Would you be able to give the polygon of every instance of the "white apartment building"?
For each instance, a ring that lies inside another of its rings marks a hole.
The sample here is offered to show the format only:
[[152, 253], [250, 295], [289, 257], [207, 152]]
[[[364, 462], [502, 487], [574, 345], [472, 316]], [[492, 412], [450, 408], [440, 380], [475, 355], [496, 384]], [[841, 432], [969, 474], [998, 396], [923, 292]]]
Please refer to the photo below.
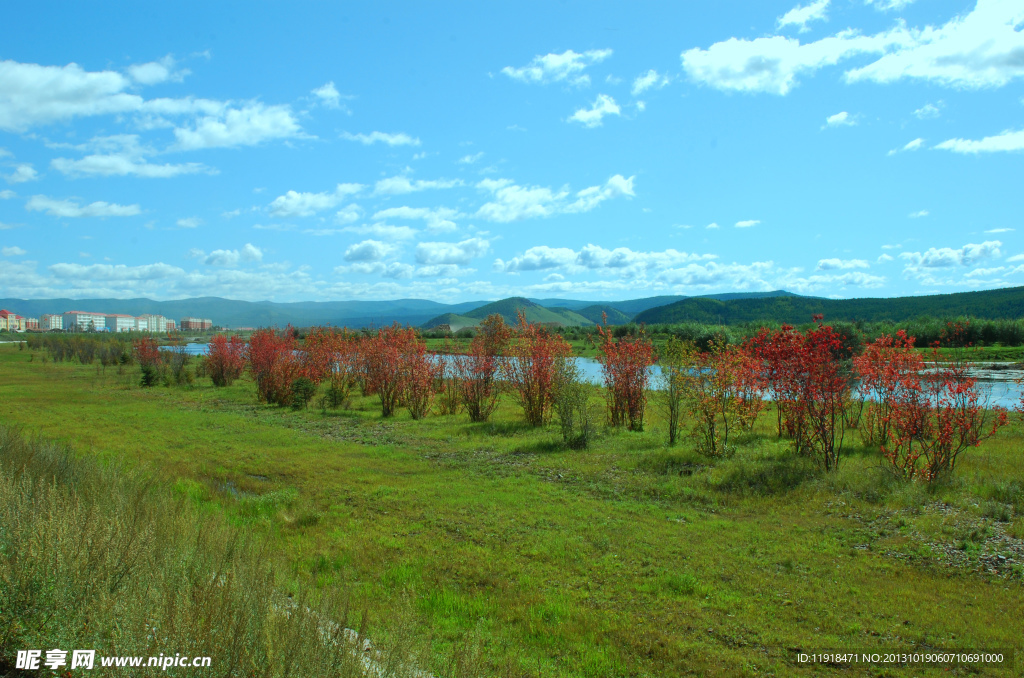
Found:
[[62, 322], [64, 330], [77, 331], [97, 330], [101, 331], [106, 328], [106, 315], [95, 313], [76, 311], [69, 311], [62, 314], [63, 319]]
[[161, 333], [168, 331], [168, 321], [164, 316], [151, 314], [144, 314], [136, 318], [136, 328], [140, 331], [157, 332]]
[[53, 330], [59, 330], [63, 329], [63, 316], [58, 314], [45, 314], [41, 316], [39, 328], [44, 331]]
[[129, 332], [136, 330], [136, 317], [124, 314], [109, 314], [105, 316], [105, 323], [107, 331], [112, 332]]

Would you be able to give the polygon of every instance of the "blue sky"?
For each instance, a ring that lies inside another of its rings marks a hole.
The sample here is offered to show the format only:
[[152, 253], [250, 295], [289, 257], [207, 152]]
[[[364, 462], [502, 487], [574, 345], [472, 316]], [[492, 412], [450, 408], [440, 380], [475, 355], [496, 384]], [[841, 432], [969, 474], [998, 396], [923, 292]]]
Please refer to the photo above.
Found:
[[0, 35], [0, 297], [146, 297], [166, 299], [208, 295], [274, 301], [417, 298], [449, 301], [523, 296], [598, 299], [779, 289], [832, 297], [893, 296], [1024, 285], [1021, 194], [1024, 162], [1024, 4], [1018, 0], [959, 2], [898, 0], [818, 0], [813, 2], [617, 3], [179, 3], [6, 3]]

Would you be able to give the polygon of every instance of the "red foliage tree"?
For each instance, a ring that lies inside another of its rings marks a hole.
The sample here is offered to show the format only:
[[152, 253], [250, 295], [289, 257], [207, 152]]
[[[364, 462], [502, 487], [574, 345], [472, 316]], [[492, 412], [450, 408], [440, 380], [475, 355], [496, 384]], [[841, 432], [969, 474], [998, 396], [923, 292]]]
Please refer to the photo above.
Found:
[[524, 411], [526, 421], [533, 426], [541, 426], [550, 419], [558, 375], [563, 372], [563, 362], [571, 358], [572, 346], [562, 337], [540, 326], [527, 322], [524, 314], [521, 310], [518, 315], [519, 325], [514, 331], [506, 357], [501, 366], [501, 372]]
[[837, 470], [845, 434], [847, 409], [850, 404], [850, 375], [845, 363], [850, 357], [844, 343], [844, 337], [836, 332], [831, 326], [823, 325], [820, 316], [815, 316], [816, 326], [806, 332], [799, 356], [800, 371], [799, 375], [800, 393], [796, 405], [802, 411], [801, 432], [804, 438], [797, 441], [797, 447], [815, 458], [821, 468], [827, 471]]
[[391, 326], [380, 329], [376, 335], [363, 340], [361, 347], [362, 364], [366, 391], [377, 394], [380, 399], [383, 417], [392, 416], [398, 407], [404, 404], [408, 406], [413, 417], [419, 418], [427, 414], [434, 391], [434, 383], [438, 375], [436, 364], [426, 352], [424, 343], [412, 328], [402, 328], [397, 322]]
[[248, 367], [256, 383], [258, 401], [286, 406], [290, 401], [292, 383], [301, 373], [300, 361], [295, 353], [295, 334], [290, 326], [283, 331], [278, 331], [272, 328], [262, 328], [251, 334], [247, 355]]
[[147, 336], [139, 339], [133, 340], [132, 344], [133, 348], [133, 359], [143, 367], [153, 367], [158, 366], [161, 362], [161, 353], [155, 338]]
[[886, 418], [887, 438], [881, 449], [893, 472], [906, 479], [918, 479], [928, 482], [952, 475], [961, 457], [968, 449], [978, 446], [1008, 423], [1007, 413], [1001, 409], [988, 410], [983, 402], [975, 379], [969, 375], [969, 363], [961, 356], [943, 364], [937, 345], [933, 348], [933, 368], [927, 372], [902, 374], [900, 387], [893, 395]]
[[492, 314], [481, 323], [470, 344], [468, 353], [454, 358], [455, 373], [461, 385], [461, 401], [472, 422], [485, 422], [496, 408], [501, 390], [501, 382], [497, 379], [503, 354], [507, 348], [512, 337], [512, 329], [507, 326], [500, 315]]
[[853, 358], [854, 371], [860, 382], [858, 389], [863, 400], [864, 409], [860, 424], [861, 438], [868, 444], [884, 445], [888, 442], [891, 409], [897, 403], [905, 401], [911, 394], [905, 391], [916, 382], [914, 378], [924, 369], [924, 363], [919, 353], [914, 350], [914, 337], [908, 336], [904, 330], [899, 330], [895, 336], [883, 335], [865, 347], [861, 355]]
[[610, 423], [614, 426], [626, 425], [630, 431], [642, 431], [650, 376], [650, 367], [655, 362], [653, 345], [644, 335], [643, 326], [635, 336], [626, 336], [615, 340], [607, 325], [607, 314], [602, 313], [603, 326], [597, 328], [602, 341], [599, 347], [601, 354], [597, 359], [601, 363], [608, 406]]
[[234, 335], [229, 338], [221, 334], [217, 334], [210, 341], [205, 361], [206, 371], [216, 387], [230, 386], [234, 380], [241, 376], [246, 364], [246, 343], [240, 336]]

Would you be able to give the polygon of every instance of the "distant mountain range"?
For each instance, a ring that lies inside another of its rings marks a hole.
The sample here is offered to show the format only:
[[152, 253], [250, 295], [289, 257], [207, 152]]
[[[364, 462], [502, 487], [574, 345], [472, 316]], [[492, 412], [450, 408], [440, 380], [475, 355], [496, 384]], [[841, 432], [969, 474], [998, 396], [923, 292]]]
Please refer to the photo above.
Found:
[[419, 299], [374, 301], [302, 302], [286, 303], [241, 301], [212, 297], [167, 301], [144, 299], [52, 299], [38, 300], [0, 299], [0, 307], [30, 318], [73, 310], [137, 315], [159, 314], [176, 320], [188, 316], [210, 318], [215, 325], [228, 328], [293, 325], [299, 327], [330, 325], [354, 328], [388, 325], [394, 322], [429, 329], [447, 325], [452, 331], [474, 326], [494, 312], [514, 324], [517, 312], [522, 309], [529, 321], [567, 326], [587, 326], [601, 322], [602, 312], [607, 314], [609, 324], [699, 322], [714, 324], [733, 324], [762, 321], [797, 323], [809, 322], [813, 314], [822, 313], [827, 320], [901, 321], [922, 316], [945, 317], [965, 315], [984, 319], [1024, 318], [1024, 287], [984, 291], [897, 298], [835, 300], [797, 295], [784, 291], [716, 294], [698, 297], [662, 296], [605, 302], [564, 299], [531, 299], [516, 297], [495, 301], [477, 301], [448, 304]]
[[708, 298], [688, 298], [640, 312], [634, 318], [635, 322], [647, 324], [693, 322], [729, 325], [754, 322], [770, 322], [796, 324], [809, 322], [814, 314], [823, 314], [826, 321], [904, 321], [924, 316], [937, 318], [963, 316], [985, 319], [1015, 319], [1024, 317], [1024, 286], [984, 291], [892, 298], [870, 298], [835, 300], [791, 295], [765, 299], [739, 298], [724, 300]]

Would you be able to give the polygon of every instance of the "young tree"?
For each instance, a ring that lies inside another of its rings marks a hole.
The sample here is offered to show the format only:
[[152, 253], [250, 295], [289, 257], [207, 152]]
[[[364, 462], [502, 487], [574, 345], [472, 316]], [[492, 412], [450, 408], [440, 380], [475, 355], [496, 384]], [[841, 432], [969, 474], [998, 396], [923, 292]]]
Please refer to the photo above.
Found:
[[625, 425], [632, 431], [642, 431], [650, 376], [650, 367], [654, 362], [653, 344], [644, 336], [643, 326], [636, 335], [629, 335], [615, 339], [607, 326], [607, 314], [602, 313], [603, 325], [597, 328], [602, 341], [599, 347], [601, 354], [598, 359], [601, 364], [606, 391], [610, 423], [614, 426]]
[[668, 427], [668, 443], [671, 447], [676, 443], [690, 388], [691, 371], [696, 363], [697, 348], [690, 342], [671, 337], [661, 352], [660, 361], [661, 371], [659, 379], [660, 389], [657, 393], [658, 400], [661, 404], [666, 416]]
[[527, 322], [524, 314], [521, 310], [518, 315], [519, 321], [508, 349], [508, 355], [501, 367], [501, 371], [509, 387], [523, 409], [526, 421], [532, 426], [541, 426], [550, 419], [554, 389], [557, 377], [565, 362], [571, 359], [572, 346], [561, 337], [537, 325]]
[[907, 401], [911, 394], [905, 390], [917, 382], [916, 377], [924, 370], [924, 363], [919, 353], [914, 350], [915, 339], [901, 329], [895, 336], [883, 335], [866, 345], [862, 354], [853, 358], [854, 373], [860, 381], [858, 388], [862, 401], [863, 412], [860, 424], [860, 434], [865, 443], [882, 446], [888, 442], [891, 410], [897, 403]]
[[846, 413], [849, 404], [850, 374], [844, 362], [850, 358], [844, 345], [844, 338], [830, 326], [822, 324], [820, 316], [815, 316], [816, 326], [806, 332], [799, 362], [801, 368], [799, 373], [800, 395], [796, 405], [803, 413], [801, 431], [804, 439], [797, 441], [797, 447], [812, 456], [823, 470], [833, 471], [838, 468], [845, 433]]
[[214, 386], [220, 387], [229, 386], [240, 376], [244, 370], [246, 362], [246, 343], [240, 336], [234, 335], [228, 338], [220, 333], [211, 338], [205, 362], [206, 372], [210, 377]]
[[461, 385], [461, 400], [472, 422], [485, 422], [496, 408], [501, 391], [501, 383], [498, 378], [502, 355], [506, 350], [512, 337], [512, 331], [499, 314], [492, 314], [481, 322], [470, 344], [468, 353], [457, 358], [455, 364], [455, 373]]
[[280, 405], [288, 405], [291, 398], [292, 382], [301, 374], [300, 363], [295, 354], [295, 334], [290, 326], [281, 332], [271, 328], [260, 328], [251, 335], [247, 355], [248, 367], [256, 383], [258, 401]]
[[593, 415], [589, 403], [589, 389], [582, 376], [580, 369], [574, 361], [568, 360], [562, 362], [556, 377], [554, 393], [555, 409], [558, 415], [563, 441], [570, 449], [587, 449], [594, 432]]
[[429, 413], [435, 390], [435, 383], [440, 375], [439, 363], [426, 351], [426, 344], [413, 333], [410, 340], [403, 346], [402, 361], [404, 388], [404, 402], [412, 418], [416, 420], [423, 418]]
[[143, 337], [132, 342], [133, 348], [133, 358], [141, 367], [141, 386], [146, 387], [151, 387], [156, 385], [159, 379], [159, 373], [162, 357], [155, 338], [151, 337]]

